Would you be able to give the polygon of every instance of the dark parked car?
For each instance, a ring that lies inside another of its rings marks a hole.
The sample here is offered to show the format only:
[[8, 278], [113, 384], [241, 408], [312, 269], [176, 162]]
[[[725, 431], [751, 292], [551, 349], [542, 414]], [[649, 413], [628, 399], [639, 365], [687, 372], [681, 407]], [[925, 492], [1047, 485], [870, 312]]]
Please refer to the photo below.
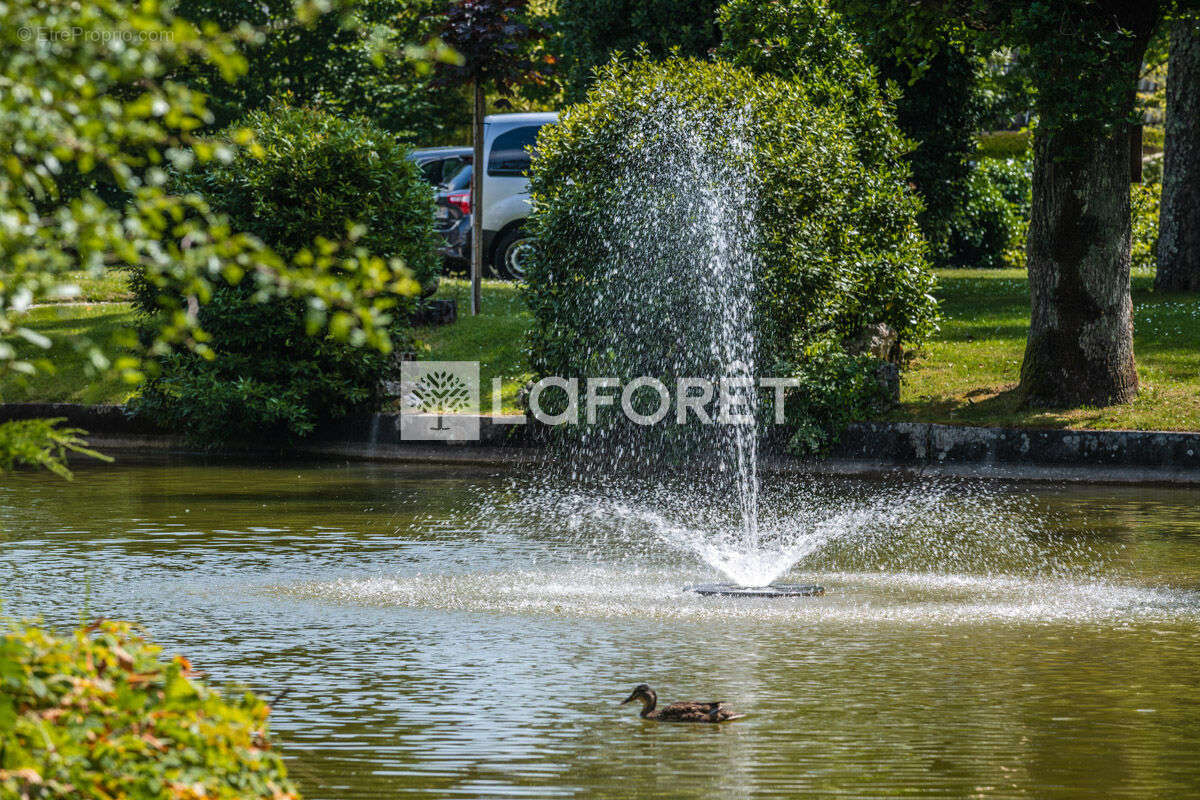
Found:
[[473, 150], [469, 147], [453, 146], [455, 147], [439, 147], [415, 149], [408, 154], [407, 158], [417, 164], [425, 180], [433, 187], [438, 187], [445, 183], [460, 170], [463, 164], [469, 162]]
[[435, 229], [446, 241], [439, 251], [444, 258], [455, 266], [461, 267], [469, 264], [471, 233], [471, 204], [470, 189], [472, 168], [469, 156], [467, 162], [439, 188], [435, 195]]

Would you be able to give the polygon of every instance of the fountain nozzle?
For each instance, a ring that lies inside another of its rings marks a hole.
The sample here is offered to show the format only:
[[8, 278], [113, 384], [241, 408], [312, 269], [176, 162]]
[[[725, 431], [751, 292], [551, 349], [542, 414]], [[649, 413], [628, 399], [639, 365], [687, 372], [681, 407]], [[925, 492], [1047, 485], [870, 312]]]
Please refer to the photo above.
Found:
[[789, 597], [805, 597], [822, 596], [825, 592], [824, 587], [819, 585], [773, 584], [757, 587], [741, 586], [729, 583], [720, 584], [704, 584], [686, 587], [686, 590], [704, 596], [751, 597], [768, 597], [772, 598]]

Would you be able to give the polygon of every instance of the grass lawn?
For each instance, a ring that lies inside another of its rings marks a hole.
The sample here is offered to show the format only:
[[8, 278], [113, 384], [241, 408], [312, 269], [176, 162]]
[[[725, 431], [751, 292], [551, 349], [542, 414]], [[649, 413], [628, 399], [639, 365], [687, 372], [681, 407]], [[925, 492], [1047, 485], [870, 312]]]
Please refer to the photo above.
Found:
[[482, 411], [489, 414], [492, 409], [492, 387], [494, 377], [502, 380], [501, 398], [503, 411], [517, 413], [516, 396], [530, 376], [524, 352], [524, 337], [532, 320], [514, 283], [502, 281], [483, 281], [482, 313], [474, 318], [470, 314], [470, 284], [468, 280], [443, 278], [436, 296], [457, 299], [458, 321], [451, 325], [415, 329], [415, 336], [428, 348], [419, 356], [424, 360], [480, 360], [481, 398]]
[[1200, 294], [1158, 295], [1151, 292], [1152, 276], [1136, 275], [1133, 280], [1135, 351], [1141, 388], [1138, 399], [1128, 405], [1058, 411], [1017, 409], [1015, 394], [1028, 326], [1029, 304], [1025, 272], [1017, 270], [947, 270], [940, 272], [938, 292], [943, 316], [941, 332], [927, 344], [905, 373], [902, 388], [902, 405], [891, 417], [895, 419], [965, 425], [1180, 430], [1200, 430]]
[[[940, 333], [918, 353], [904, 375], [901, 406], [889, 415], [891, 419], [969, 425], [1177, 430], [1200, 430], [1200, 295], [1154, 295], [1151, 276], [1134, 277], [1135, 349], [1142, 388], [1139, 398], [1129, 405], [1056, 411], [1017, 409], [1015, 397], [1028, 322], [1027, 282], [1023, 271], [953, 270], [939, 273], [943, 320]], [[484, 281], [483, 314], [472, 318], [469, 313], [469, 283], [463, 279], [443, 279], [437, 296], [457, 298], [460, 318], [452, 325], [416, 329], [424, 360], [480, 360], [483, 411], [490, 412], [492, 379], [502, 379], [502, 409], [515, 412], [517, 392], [529, 377], [523, 340], [531, 320], [513, 283]], [[86, 356], [65, 343], [58, 343], [43, 355], [55, 368], [55, 373], [19, 381], [11, 377], [0, 382], [0, 401], [121, 402], [131, 394], [131, 388], [112, 378], [96, 382], [86, 373]], [[86, 332], [100, 342], [131, 328], [132, 316], [125, 302], [36, 307], [29, 315], [28, 327], [46, 334], [67, 335]], [[30, 345], [19, 343], [22, 354], [32, 355]], [[88, 291], [113, 291], [98, 285]]]
[[86, 304], [47, 305], [32, 308], [20, 322], [23, 326], [51, 338], [52, 346], [46, 351], [14, 337], [5, 340], [13, 343], [22, 359], [39, 361], [44, 368], [31, 377], [6, 372], [0, 382], [0, 402], [122, 403], [131, 396], [135, 388], [116, 377], [100, 375], [93, 369], [86, 351], [77, 342], [84, 334], [110, 354], [117, 352], [119, 342], [133, 334], [133, 315], [128, 302]]
[[128, 283], [128, 274], [125, 270], [109, 269], [102, 276], [97, 278], [85, 272], [66, 272], [67, 279], [79, 290], [77, 294], [57, 299], [49, 299], [44, 302], [51, 303], [89, 303], [127, 301], [132, 298]]

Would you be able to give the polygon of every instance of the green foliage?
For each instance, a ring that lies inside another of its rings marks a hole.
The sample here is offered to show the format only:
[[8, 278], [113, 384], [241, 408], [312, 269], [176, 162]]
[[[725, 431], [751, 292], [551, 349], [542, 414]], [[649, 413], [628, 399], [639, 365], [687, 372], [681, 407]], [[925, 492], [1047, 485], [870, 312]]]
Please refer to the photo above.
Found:
[[[592, 79], [593, 69], [607, 63], [616, 52], [631, 53], [642, 45], [651, 56], [663, 57], [673, 53], [684, 56], [703, 57], [721, 41], [715, 17], [722, 0], [557, 0], [557, 26], [561, 34], [559, 48], [567, 79], [567, 99], [573, 102], [582, 99]], [[771, 4], [761, 4], [764, 13], [771, 13]]]
[[812, 455], [818, 453], [851, 422], [869, 417], [891, 403], [878, 373], [882, 363], [868, 355], [852, 355], [827, 341], [811, 346], [796, 366], [795, 377], [799, 379], [799, 386], [785, 396], [785, 417], [793, 426], [788, 444], [789, 450], [798, 455]]
[[340, 0], [334, 3], [334, 13], [316, 14], [291, 0], [180, 0], [176, 13], [198, 24], [214, 24], [226, 32], [245, 28], [253, 32], [238, 48], [249, 67], [237, 82], [227, 82], [203, 66], [192, 67], [178, 77], [208, 95], [216, 126], [223, 127], [279, 98], [295, 104], [321, 108], [339, 116], [360, 115], [409, 142], [421, 144], [442, 143], [469, 121], [469, 105], [457, 90], [435, 84], [428, 61], [411, 53], [414, 45], [424, 44], [434, 36], [435, 21], [430, 17], [445, 5], [444, 0]]
[[558, 126], [542, 130], [532, 178], [535, 212], [531, 226], [538, 241], [536, 260], [529, 272], [525, 298], [535, 321], [530, 337], [532, 370], [539, 376], [621, 375], [639, 367], [631, 363], [591, 363], [612, 338], [612, 320], [598, 315], [596, 299], [607, 291], [602, 252], [612, 187], [619, 184], [621, 147], [635, 147], [645, 120], [659, 117], [665, 105], [707, 120], [737, 115], [746, 119], [747, 147], [739, 150], [715, 134], [706, 134], [706, 145], [748, 173], [765, 208], [755, 215], [756, 309], [759, 367], [763, 374], [796, 375], [809, 351], [860, 333], [864, 326], [884, 322], [897, 332], [902, 347], [920, 343], [934, 328], [935, 306], [924, 246], [915, 223], [920, 202], [908, 191], [901, 137], [892, 130], [882, 141], [866, 144], [858, 140], [856, 118], [841, 101], [818, 104], [813, 94], [828, 98], [835, 89], [760, 75], [720, 62], [674, 59], [664, 62], [613, 63], [600, 70], [586, 103], [569, 109]]
[[120, 797], [207, 800], [294, 799], [300, 797], [287, 778], [281, 758], [270, 750], [266, 728], [269, 708], [251, 693], [224, 693], [204, 685], [184, 658], [163, 659], [160, 650], [133, 633], [128, 623], [101, 621], [68, 637], [54, 636], [37, 627], [9, 623], [0, 644], [0, 796], [19, 798], [64, 797], [101, 800]]
[[[231, 147], [196, 140], [195, 131], [213, 122], [203, 96], [174, 79], [196, 65], [205, 64], [215, 78], [232, 79], [246, 68], [238, 49], [242, 35], [203, 30], [174, 15], [169, 5], [98, 0], [87, 2], [11, 0], [3, 4], [5, 23], [0, 29], [0, 159], [0, 202], [5, 222], [0, 227], [0, 373], [36, 373], [38, 360], [17, 357], [17, 349], [3, 339], [16, 335], [45, 350], [54, 342], [21, 324], [30, 304], [75, 296], [77, 278], [103, 279], [114, 266], [132, 266], [170, 302], [161, 309], [159, 328], [147, 334], [147, 344], [156, 351], [177, 343], [203, 350], [195, 307], [221, 285], [246, 279], [257, 296], [303, 298], [311, 327], [384, 348], [391, 346], [386, 333], [394, 300], [395, 273], [386, 264], [344, 247], [345, 235], [317, 253], [302, 251], [288, 263], [255, 238], [238, 231], [197, 196], [173, 194], [165, 188], [168, 169], [232, 157]], [[128, 382], [141, 379], [144, 366], [135, 355], [114, 355], [78, 339], [94, 375], [115, 369]], [[348, 283], [346, 264], [359, 264]], [[301, 2], [298, 7], [314, 11], [312, 3]]]
[[903, 0], [839, 0], [893, 41], [891, 50], [897, 59], [920, 66], [945, 42], [989, 52], [1003, 48], [1018, 51], [1035, 90], [1040, 136], [1059, 137], [1056, 158], [1074, 157], [1132, 120], [1134, 95], [1145, 51], [1160, 20], [1167, 14], [1200, 7], [1198, 0], [1167, 0], [1155, 3], [1107, 3], [1102, 0], [1049, 0], [1033, 3], [1014, 3], [1007, 0], [932, 0], [918, 4]]
[[757, 73], [775, 75], [802, 83], [816, 106], [836, 106], [847, 118], [855, 135], [861, 157], [870, 162], [885, 161], [911, 145], [902, 138], [896, 126], [894, 110], [888, 98], [881, 92], [877, 72], [864, 52], [858, 37], [839, 14], [824, 0], [789, 0], [765, 4], [752, 0], [733, 0], [721, 9], [718, 18], [722, 39], [717, 55], [724, 60]]
[[72, 453], [108, 461], [113, 460], [90, 449], [82, 437], [86, 432], [80, 429], [58, 427], [64, 419], [31, 419], [12, 421], [0, 424], [0, 471], [10, 470], [17, 466], [30, 466], [46, 469], [64, 478], [70, 479], [73, 475], [66, 466], [67, 455]]
[[1159, 126], [1148, 126], [1143, 127], [1143, 154], [1154, 154], [1163, 152], [1165, 141], [1165, 131], [1163, 127]]
[[1024, 265], [1024, 241], [1029, 217], [1032, 187], [1031, 166], [1029, 159], [1003, 161], [986, 158], [974, 166], [953, 213], [941, 222], [945, 227], [937, 237], [943, 244], [942, 263], [953, 268], [997, 268]]
[[[946, 41], [916, 71], [906, 62], [898, 61], [892, 53], [893, 43], [871, 25], [869, 18], [843, 18], [827, 0], [789, 0], [764, 5], [754, 0], [734, 0], [722, 9], [719, 18], [724, 39], [719, 51], [723, 58], [762, 74], [774, 74], [802, 81], [817, 104], [841, 106], [853, 121], [861, 146], [894, 149], [898, 130], [912, 141], [909, 159], [912, 181], [925, 202], [918, 222], [929, 243], [932, 260], [937, 267], [956, 263], [953, 232], [959, 221], [977, 215], [977, 210], [966, 207], [971, 198], [970, 177], [975, 125], [980, 109], [975, 77], [977, 59]], [[880, 83], [887, 85], [891, 100], [880, 96]], [[994, 237], [983, 237], [977, 244], [991, 243]], [[988, 255], [1000, 259], [1002, 249]], [[872, 160], [877, 155], [865, 152], [863, 157]]]
[[[363, 121], [342, 120], [319, 111], [278, 106], [252, 114], [244, 121], [256, 147], [237, 151], [232, 160], [208, 162], [178, 176], [181, 189], [202, 194], [210, 205], [228, 215], [236, 227], [250, 231], [281, 254], [303, 258], [314, 237], [319, 251], [348, 229], [375, 269], [389, 264], [391, 283], [382, 288], [402, 317], [408, 309], [406, 295], [436, 289], [438, 263], [434, 250], [431, 198], [415, 167], [392, 136]], [[219, 287], [196, 312], [206, 336], [204, 356], [179, 349], [162, 354], [160, 373], [149, 382], [136, 405], [138, 412], [173, 430], [205, 442], [287, 442], [310, 433], [318, 421], [377, 406], [381, 400], [379, 383], [389, 369], [388, 351], [397, 344], [409, 345], [407, 332], [395, 322], [390, 328], [387, 349], [363, 347], [366, 341], [314, 335], [313, 305], [288, 298], [264, 301], [250, 285]], [[152, 329], [157, 326], [163, 304], [178, 300], [143, 279], [141, 272], [135, 276], [136, 305]], [[349, 260], [341, 266], [347, 283], [355, 283], [362, 263]]]
[[1157, 253], [1161, 191], [1161, 183], [1148, 181], [1141, 184], [1136, 184], [1131, 187], [1132, 230], [1131, 243], [1131, 268], [1136, 274], [1153, 275], [1157, 267]]
[[[909, 156], [913, 182], [925, 205], [918, 222], [930, 245], [931, 261], [936, 268], [954, 264], [955, 244], [948, 236], [956, 216], [970, 216], [975, 212], [967, 207], [973, 193], [971, 182], [971, 157], [975, 149], [975, 134], [981, 110], [976, 77], [979, 59], [950, 41], [939, 41], [923, 65], [924, 69], [914, 76], [912, 66], [891, 56], [892, 43], [875, 38], [873, 48], [884, 79], [895, 82], [902, 90], [895, 102], [897, 126], [917, 145]], [[990, 254], [999, 258], [1000, 250]]]
[[[218, 137], [213, 146], [226, 145], [233, 156], [226, 160], [213, 160], [179, 174], [178, 189], [199, 194], [214, 208], [225, 214], [234, 228], [254, 234], [284, 258], [293, 258], [320, 237], [333, 241], [346, 237], [348, 223], [358, 230], [354, 243], [376, 257], [401, 260], [425, 293], [435, 290], [440, 267], [431, 220], [433, 208], [427, 185], [421, 183], [417, 167], [406, 158], [406, 150], [389, 134], [366, 120], [340, 118], [325, 112], [280, 104], [253, 113]], [[233, 142], [249, 132], [254, 147], [235, 149]]]
[[[1007, 47], [1002, 47], [989, 54], [978, 73], [978, 89], [981, 106], [980, 127], [984, 130], [1005, 131], [1017, 122], [1027, 120], [1036, 100], [1034, 81], [1029, 62], [1020, 51]], [[1014, 156], [1020, 153], [1005, 153], [1004, 156]]]

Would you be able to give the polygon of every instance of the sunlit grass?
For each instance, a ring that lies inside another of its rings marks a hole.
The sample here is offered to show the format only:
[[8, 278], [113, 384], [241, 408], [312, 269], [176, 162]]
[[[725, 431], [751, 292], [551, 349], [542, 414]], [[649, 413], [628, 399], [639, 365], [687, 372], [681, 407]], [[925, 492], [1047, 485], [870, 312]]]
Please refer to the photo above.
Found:
[[942, 330], [920, 353], [905, 373], [902, 389], [902, 405], [892, 418], [950, 424], [1162, 430], [1200, 430], [1200, 294], [1164, 295], [1152, 293], [1152, 276], [1136, 275], [1133, 281], [1135, 348], [1141, 391], [1135, 402], [1120, 406], [1047, 411], [1018, 408], [1016, 394], [1029, 320], [1028, 284], [1023, 270], [950, 270], [939, 273], [939, 296], [943, 315]]
[[71, 285], [78, 291], [60, 297], [49, 298], [44, 302], [59, 303], [88, 303], [122, 301], [130, 300], [129, 275], [124, 269], [107, 269], [99, 278], [87, 272], [66, 272], [64, 283]]
[[134, 317], [128, 303], [102, 303], [40, 306], [32, 309], [18, 320], [20, 325], [50, 338], [52, 347], [44, 350], [16, 337], [6, 339], [16, 348], [20, 358], [35, 362], [39, 368], [36, 374], [28, 376], [10, 372], [0, 373], [0, 402], [36, 402], [123, 403], [137, 388], [98, 368], [90, 357], [88, 343], [99, 345], [103, 351], [112, 356], [131, 343], [134, 332]]

